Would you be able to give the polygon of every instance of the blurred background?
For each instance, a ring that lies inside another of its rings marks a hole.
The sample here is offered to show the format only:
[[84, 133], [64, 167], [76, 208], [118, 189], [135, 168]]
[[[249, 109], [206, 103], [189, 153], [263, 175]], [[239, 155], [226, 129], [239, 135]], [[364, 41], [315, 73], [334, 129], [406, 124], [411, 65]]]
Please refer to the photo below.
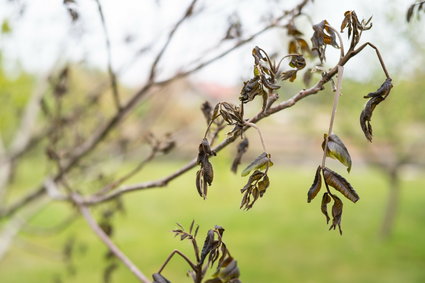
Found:
[[[425, 190], [425, 102], [423, 92], [425, 88], [425, 42], [424, 10], [416, 10], [408, 23], [405, 17], [414, 0], [362, 1], [315, 0], [308, 3], [294, 23], [309, 44], [313, 31], [311, 26], [325, 19], [338, 30], [346, 10], [355, 10], [360, 19], [372, 17], [373, 27], [362, 35], [362, 42], [370, 41], [379, 48], [395, 85], [389, 97], [375, 110], [372, 120], [374, 138], [372, 144], [366, 140], [359, 124], [359, 116], [366, 101], [363, 97], [379, 88], [385, 79], [374, 50], [366, 49], [345, 66], [342, 96], [333, 129], [347, 146], [353, 161], [351, 173], [333, 159], [327, 165], [348, 179], [361, 197], [357, 204], [345, 201], [342, 223], [343, 235], [329, 231], [317, 199], [308, 204], [306, 195], [322, 156], [321, 144], [328, 127], [334, 94], [328, 83], [324, 90], [258, 123], [274, 163], [269, 172], [271, 183], [266, 194], [248, 211], [240, 210], [241, 190], [247, 179], [229, 171], [238, 144], [229, 146], [212, 159], [215, 176], [206, 201], [199, 197], [195, 185], [195, 169], [163, 187], [124, 195], [118, 205], [123, 207], [111, 220], [114, 230], [112, 239], [148, 275], [156, 272], [172, 250], [178, 249], [192, 255], [190, 243], [174, 237], [172, 231], [178, 222], [187, 228], [194, 219], [200, 226], [200, 244], [207, 231], [217, 225], [225, 227], [224, 241], [240, 267], [242, 282], [425, 282]], [[156, 57], [191, 1], [148, 0], [144, 1], [0, 0], [0, 212], [19, 200], [57, 170], [52, 152], [66, 160], [116, 113], [111, 76], [115, 77], [123, 105], [145, 86]], [[158, 139], [171, 138], [176, 146], [169, 154], [158, 156], [125, 182], [131, 184], [159, 179], [176, 171], [196, 156], [207, 125], [200, 107], [207, 100], [213, 105], [222, 100], [237, 104], [243, 82], [252, 78], [253, 68], [252, 47], [259, 46], [278, 59], [286, 54], [290, 38], [283, 26], [270, 29], [197, 71], [151, 88], [108, 136], [68, 174], [68, 182], [82, 194], [91, 194], [137, 167], [150, 154], [152, 134]], [[108, 252], [70, 203], [45, 199], [15, 215], [0, 218], [0, 282], [137, 282], [132, 274], [120, 263], [112, 268]], [[186, 19], [173, 36], [157, 67], [155, 78], [159, 83], [191, 69], [236, 45], [268, 24], [285, 10], [291, 9], [303, 1], [277, 1], [238, 0], [234, 1], [199, 1], [193, 15]], [[321, 77], [315, 73], [306, 86], [301, 74], [295, 82], [283, 82], [279, 91], [280, 101], [288, 99], [300, 90], [312, 86]], [[181, 259], [173, 259], [163, 274], [173, 282], [192, 282], [186, 275], [188, 268]], [[246, 134], [250, 142], [248, 151], [242, 160], [242, 168], [263, 151], [257, 133], [250, 129]], [[325, 70], [338, 62], [339, 50], [327, 47]], [[110, 202], [92, 208], [99, 222], [110, 207]], [[248, 118], [262, 108], [259, 99], [252, 102], [245, 111]], [[236, 34], [226, 38], [230, 26], [238, 26]], [[312, 56], [307, 60], [309, 68], [318, 63]], [[227, 127], [218, 137], [219, 142], [226, 138]], [[343, 36], [347, 47], [349, 42], [344, 31]]]

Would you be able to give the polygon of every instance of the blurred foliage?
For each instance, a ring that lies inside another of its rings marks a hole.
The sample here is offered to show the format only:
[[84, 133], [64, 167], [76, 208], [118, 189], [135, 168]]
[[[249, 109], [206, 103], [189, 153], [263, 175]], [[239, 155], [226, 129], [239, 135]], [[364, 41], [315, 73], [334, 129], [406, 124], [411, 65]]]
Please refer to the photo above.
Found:
[[[34, 77], [31, 75], [22, 71], [18, 75], [12, 76], [9, 74], [5, 73], [4, 68], [0, 67], [0, 128], [1, 136], [6, 140], [6, 144], [12, 137], [12, 135], [19, 124], [21, 114], [27, 102], [34, 87]], [[0, 66], [2, 66], [2, 56], [0, 52]]]
[[[343, 216], [346, 223], [344, 237], [323, 230], [324, 217], [316, 212], [320, 209], [320, 202], [315, 202], [316, 209], [307, 209], [305, 190], [310, 185], [311, 169], [281, 167], [277, 165], [269, 174], [275, 181], [271, 184], [273, 188], [255, 208], [247, 212], [239, 210], [241, 179], [235, 177], [228, 169], [229, 160], [212, 159], [219, 177], [212, 186], [208, 201], [199, 201], [199, 197], [193, 192], [193, 175], [187, 174], [175, 182], [172, 189], [151, 190], [125, 199], [126, 213], [117, 215], [114, 222], [121, 223], [113, 238], [129, 257], [148, 274], [155, 272], [171, 250], [176, 248], [188, 254], [192, 253], [191, 246], [178, 242], [170, 232], [171, 227], [175, 227], [175, 221], [188, 226], [194, 218], [201, 227], [199, 233], [205, 234], [209, 225], [221, 224], [232, 229], [226, 230], [226, 242], [232, 249], [232, 255], [238, 258], [242, 282], [356, 282], [424, 282], [423, 263], [425, 259], [425, 246], [421, 236], [425, 233], [424, 217], [425, 179], [419, 175], [411, 175], [402, 185], [406, 192], [402, 197], [401, 210], [393, 237], [383, 242], [376, 239], [377, 227], [381, 219], [381, 212], [376, 208], [384, 205], [387, 190], [385, 182], [375, 170], [355, 169], [351, 174], [351, 181], [363, 198], [355, 205], [347, 202], [344, 209], [350, 211]], [[104, 255], [106, 249], [90, 231], [85, 222], [80, 219], [69, 226], [65, 231], [51, 235], [33, 235], [24, 229], [11, 252], [0, 266], [0, 282], [52, 282], [59, 277], [65, 282], [101, 282], [102, 274], [92, 270], [100, 270], [105, 266]], [[64, 203], [54, 203], [40, 213], [29, 224], [33, 227], [51, 227], [69, 215], [73, 208]], [[162, 176], [163, 172], [171, 172], [183, 164], [168, 161], [154, 164], [146, 169], [145, 173], [133, 181], [142, 181]], [[164, 276], [174, 279], [173, 282], [192, 282], [185, 274], [187, 267], [184, 261], [173, 260], [164, 272]], [[76, 272], [71, 273], [61, 259], [61, 250], [71, 237], [76, 237], [72, 261]], [[120, 265], [113, 275], [112, 282], [136, 282], [131, 273]], [[27, 166], [27, 177], [23, 182], [31, 181], [32, 168]], [[97, 215], [101, 218], [101, 207]]]

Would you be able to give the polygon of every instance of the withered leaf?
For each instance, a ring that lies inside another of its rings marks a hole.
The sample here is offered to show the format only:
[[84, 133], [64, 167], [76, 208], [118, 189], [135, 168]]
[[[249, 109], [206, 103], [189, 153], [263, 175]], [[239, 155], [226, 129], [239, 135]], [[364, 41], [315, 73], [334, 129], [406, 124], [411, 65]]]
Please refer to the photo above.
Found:
[[241, 193], [244, 193], [241, 203], [240, 208], [245, 208], [243, 209], [249, 210], [254, 204], [258, 198], [263, 196], [270, 183], [268, 176], [264, 173], [258, 170], [257, 170], [252, 173], [246, 185], [241, 189]]
[[418, 1], [418, 2], [411, 4], [408, 9], [406, 14], [406, 18], [407, 22], [411, 22], [410, 21], [415, 11], [415, 7], [416, 9], [417, 16], [419, 19], [419, 13], [422, 9], [423, 12], [425, 12], [425, 1]]
[[337, 225], [341, 235], [342, 235], [341, 222], [342, 218], [343, 204], [342, 202], [337, 196], [333, 195], [334, 203], [332, 207], [332, 215], [333, 217], [332, 224], [329, 229], [329, 230], [333, 229], [335, 230]]
[[201, 253], [200, 260], [200, 264], [202, 265], [205, 259], [210, 252], [214, 247], [214, 230], [210, 229], [207, 233], [206, 239], [205, 239], [203, 247]]
[[311, 39], [312, 43], [312, 51], [316, 51], [321, 61], [322, 62], [326, 60], [325, 54], [326, 46], [326, 45], [330, 45], [336, 48], [340, 48], [339, 47], [336, 40], [336, 35], [334, 31], [330, 28], [328, 22], [325, 20], [313, 26], [314, 33]]
[[236, 282], [234, 281], [230, 281], [239, 278], [240, 274], [240, 273], [239, 269], [237, 265], [237, 261], [235, 260], [230, 256], [228, 256], [223, 260], [222, 264], [220, 264], [216, 272], [213, 276], [220, 279], [222, 283], [223, 282]]
[[215, 157], [216, 153], [215, 152], [211, 150], [208, 140], [205, 138], [204, 138], [199, 146], [198, 156], [197, 161], [198, 164], [202, 163], [204, 159], [210, 157], [208, 156], [214, 155]]
[[301, 54], [310, 53], [310, 49], [307, 42], [303, 39], [298, 37], [289, 42], [288, 47], [288, 54]]
[[312, 199], [313, 200], [320, 190], [321, 188], [321, 173], [320, 175], [321, 170], [321, 166], [318, 166], [317, 170], [316, 171], [314, 181], [308, 192], [308, 203], [310, 203]]
[[[337, 135], [333, 134], [331, 134], [328, 138], [327, 149], [326, 154], [327, 156], [338, 160], [347, 167], [347, 171], [350, 172], [352, 164], [351, 158], [349, 153], [347, 149], [342, 141]], [[322, 143], [322, 149], [324, 150], [327, 134], [324, 135], [324, 140]]]
[[359, 200], [359, 196], [348, 181], [340, 175], [330, 169], [326, 167], [324, 168], [323, 169], [323, 174], [325, 182], [330, 186], [331, 186], [340, 192], [347, 198], [353, 202], [355, 203]]
[[209, 160], [206, 160], [204, 163], [203, 169], [204, 177], [205, 181], [209, 184], [207, 185], [211, 185], [213, 180], [213, 168]]
[[370, 98], [366, 104], [360, 116], [360, 124], [366, 138], [371, 142], [373, 134], [372, 127], [370, 123], [374, 109], [380, 103], [388, 96], [393, 86], [391, 77], [386, 79], [386, 80], [376, 92], [369, 93], [368, 95], [364, 96], [364, 98]]
[[281, 79], [284, 80], [288, 80], [288, 78], [290, 82], [292, 82], [296, 79], [297, 73], [298, 70], [289, 70], [285, 72], [282, 72], [281, 75]]
[[212, 118], [213, 110], [212, 106], [211, 105], [208, 101], [206, 101], [202, 104], [201, 109], [201, 110], [206, 120], [207, 124], [209, 124]]
[[369, 30], [372, 26], [371, 20], [372, 18], [371, 16], [368, 20], [364, 20], [364, 19], [360, 22], [355, 12], [356, 11], [346, 11], [344, 14], [344, 20], [342, 21], [341, 28], [341, 34], [344, 30], [344, 29], [348, 28], [348, 38], [350, 38], [352, 34], [352, 39], [350, 44], [350, 48], [354, 48], [358, 43], [360, 40], [361, 32], [367, 30]]
[[301, 55], [294, 55], [296, 56], [291, 56], [291, 60], [289, 64], [290, 66], [299, 70], [303, 69], [306, 65], [306, 63], [304, 57]]
[[261, 170], [272, 166], [274, 164], [273, 163], [270, 158], [271, 157], [269, 153], [264, 152], [261, 154], [243, 170], [241, 174], [242, 176], [246, 176], [253, 170]]
[[288, 45], [288, 54], [294, 54], [299, 52], [297, 52], [298, 50], [297, 45], [295, 40], [291, 40]]
[[152, 276], [154, 281], [152, 282], [155, 283], [171, 283], [171, 281], [170, 281], [163, 276], [159, 273], [154, 273]]
[[367, 94], [369, 95], [364, 96], [364, 98], [370, 98], [379, 96], [385, 99], [389, 94], [393, 86], [392, 84], [392, 80], [391, 78], [387, 78], [382, 84], [378, 90], [374, 92]]
[[196, 186], [197, 190], [201, 197], [206, 198], [207, 194], [208, 185], [211, 185], [213, 181], [213, 169], [212, 165], [209, 160], [209, 156], [217, 154], [211, 150], [208, 140], [205, 137], [199, 146], [199, 150], [197, 159], [197, 163], [202, 167], [197, 171], [196, 176]]
[[238, 167], [241, 162], [242, 157], [244, 153], [248, 150], [249, 142], [247, 138], [245, 138], [239, 143], [237, 149], [237, 153], [232, 163], [232, 164], [231, 168], [232, 172], [236, 173]]
[[240, 99], [243, 103], [247, 103], [253, 100], [257, 95], [261, 95], [262, 96], [265, 92], [265, 91], [261, 83], [261, 79], [259, 75], [256, 75], [256, 76], [248, 81], [245, 81], [240, 94], [239, 101]]
[[321, 210], [323, 214], [324, 214], [326, 218], [327, 224], [329, 223], [330, 218], [327, 211], [327, 204], [331, 201], [331, 197], [330, 196], [326, 191], [323, 195], [321, 205]]

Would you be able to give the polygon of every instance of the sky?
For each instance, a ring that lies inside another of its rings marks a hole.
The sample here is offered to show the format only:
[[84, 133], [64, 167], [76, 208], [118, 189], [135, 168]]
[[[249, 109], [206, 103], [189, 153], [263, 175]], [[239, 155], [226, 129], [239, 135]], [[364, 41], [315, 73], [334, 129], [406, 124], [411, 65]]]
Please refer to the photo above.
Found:
[[[0, 0], [0, 22], [8, 21], [12, 28], [12, 34], [0, 35], [0, 46], [4, 59], [6, 68], [12, 73], [21, 69], [42, 75], [48, 73], [53, 68], [69, 61], [82, 63], [87, 66], [107, 70], [107, 56], [104, 36], [95, 0], [76, 0], [76, 6], [80, 16], [76, 24], [72, 24], [62, 0], [33, 0], [29, 1], [17, 0]], [[119, 73], [120, 81], [130, 86], [137, 86], [143, 83], [153, 57], [163, 43], [169, 30], [184, 12], [190, 1], [184, 0], [131, 0], [100, 0], [104, 11], [112, 52], [112, 63], [115, 70], [123, 69], [123, 66], [132, 66]], [[200, 0], [194, 17], [190, 18], [178, 31], [159, 65], [159, 78], [167, 78], [209, 50], [216, 52], [222, 50], [214, 44], [223, 37], [227, 27], [227, 19], [236, 12], [241, 19], [244, 36], [260, 29], [264, 22], [276, 15], [283, 9], [291, 8], [299, 1], [257, 0], [227, 0], [204, 1]], [[354, 9], [360, 18], [368, 18], [373, 15], [373, 28], [364, 34], [364, 40], [374, 42], [381, 50], [390, 70], [401, 73], [408, 67], [401, 63], [409, 60], [412, 47], [408, 40], [398, 40], [400, 34], [415, 34], [415, 40], [425, 45], [424, 21], [409, 26], [405, 21], [405, 12], [413, 0], [365, 0], [351, 1], [329, 0], [317, 0], [307, 6], [305, 12], [310, 15], [313, 24], [325, 19], [338, 30], [345, 11]], [[285, 55], [287, 40], [283, 31], [273, 31], [267, 33], [196, 74], [193, 79], [229, 85], [238, 84], [252, 75], [252, 62], [251, 49], [257, 45], [266, 50], [276, 50], [280, 55]], [[346, 73], [356, 79], [364, 79], [377, 72], [377, 59], [372, 50], [366, 52], [347, 67], [350, 71]], [[313, 32], [308, 18], [302, 17], [298, 22], [308, 40]], [[339, 51], [328, 48], [327, 58], [330, 66], [336, 62]], [[134, 54], [139, 50], [147, 47], [151, 48], [143, 56], [134, 61]], [[21, 16], [19, 6], [13, 3], [26, 2], [24, 12]], [[231, 40], [224, 47], [232, 45]]]

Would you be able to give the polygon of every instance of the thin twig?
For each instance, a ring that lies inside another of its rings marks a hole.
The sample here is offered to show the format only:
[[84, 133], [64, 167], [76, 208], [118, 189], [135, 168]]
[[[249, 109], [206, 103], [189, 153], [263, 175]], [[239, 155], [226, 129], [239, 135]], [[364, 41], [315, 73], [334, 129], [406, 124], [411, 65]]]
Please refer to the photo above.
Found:
[[354, 56], [358, 54], [360, 52], [367, 46], [369, 46], [374, 49], [377, 55], [380, 62], [380, 64], [387, 78], [391, 78], [390, 77], [386, 67], [382, 57], [377, 47], [371, 43], [370, 42], [366, 42], [357, 49], [353, 51], [352, 52], [352, 56]]
[[245, 125], [246, 125], [255, 129], [256, 129], [259, 135], [263, 149], [264, 152], [267, 152], [265, 144], [261, 131], [254, 123], [246, 122], [245, 121]]
[[61, 232], [68, 228], [78, 219], [79, 219], [79, 214], [77, 213], [73, 213], [57, 224], [47, 227], [41, 227], [31, 226], [27, 224], [22, 229], [22, 233], [28, 234], [32, 234], [46, 236], [56, 236]]
[[119, 111], [121, 107], [120, 99], [115, 72], [113, 70], [112, 64], [111, 45], [106, 25], [106, 23], [102, 7], [100, 1], [101, 0], [95, 0], [97, 5], [99, 14], [101, 19], [102, 26], [104, 34], [106, 49], [107, 55], [108, 75], [109, 73], [110, 82], [112, 90], [114, 102], [116, 107]]
[[178, 22], [177, 22], [169, 33], [165, 43], [164, 44], [158, 53], [153, 62], [151, 68], [149, 77], [149, 81], [154, 81], [154, 80], [156, 73], [157, 66], [162, 57], [170, 43], [173, 38], [174, 35], [183, 22], [192, 15], [193, 11], [195, 5], [198, 0], [192, 0], [191, 4], [189, 5], [184, 14]]
[[194, 271], [196, 269], [196, 265], [193, 263], [192, 262], [188, 257], [178, 250], [174, 250], [167, 258], [157, 273], [161, 273], [172, 258], [175, 254], [177, 254], [181, 256], [189, 265]]
[[[150, 283], [151, 282], [138, 268], [111, 240], [106, 234], [100, 227], [91, 214], [88, 208], [83, 205], [79, 205], [79, 209], [81, 213], [87, 222], [89, 226], [93, 231], [100, 239], [118, 259], [139, 279], [139, 281], [146, 283]], [[78, 205], [78, 200], [76, 202]]]
[[157, 153], [157, 150], [152, 150], [150, 154], [143, 160], [132, 170], [122, 177], [115, 181], [107, 185], [96, 193], [98, 195], [102, 195], [107, 193], [114, 189], [132, 177], [143, 169], [145, 165], [154, 159]]
[[323, 151], [323, 155], [321, 167], [324, 168], [325, 166], [328, 147], [328, 141], [329, 137], [332, 133], [336, 112], [338, 106], [339, 98], [341, 94], [342, 83], [343, 71], [343, 67], [338, 65], [338, 70], [337, 85], [334, 97], [333, 107], [331, 117], [329, 125], [328, 133], [325, 139], [325, 143]]

